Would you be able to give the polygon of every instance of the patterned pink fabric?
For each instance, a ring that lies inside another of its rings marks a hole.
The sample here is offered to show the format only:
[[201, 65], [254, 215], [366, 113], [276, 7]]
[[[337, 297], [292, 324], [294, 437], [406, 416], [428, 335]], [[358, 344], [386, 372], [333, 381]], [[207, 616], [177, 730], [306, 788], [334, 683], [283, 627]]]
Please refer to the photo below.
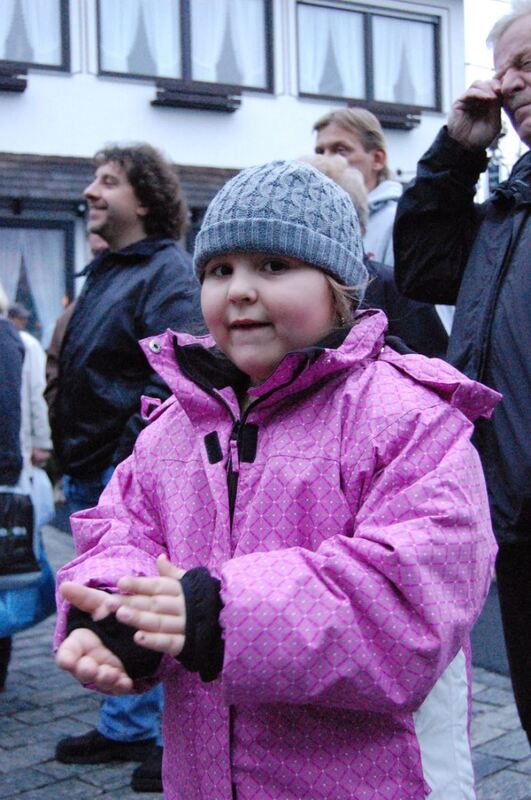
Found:
[[[161, 350], [144, 341], [144, 350], [177, 396], [160, 407], [138, 441], [133, 456], [120, 466], [96, 508], [73, 516], [72, 523], [79, 557], [60, 571], [59, 578], [111, 588], [123, 574], [155, 574], [154, 557], [162, 551], [184, 569], [205, 564], [222, 582], [225, 659], [221, 678], [207, 685], [169, 658], [165, 658], [164, 783], [166, 800], [230, 800], [233, 783], [238, 800], [331, 800], [422, 800], [430, 791], [423, 778], [412, 714], [464, 643], [484, 601], [492, 573], [495, 552], [481, 467], [469, 439], [474, 417], [490, 414], [498, 396], [437, 360], [399, 355], [383, 345], [385, 318], [382, 313], [364, 312], [339, 350], [327, 350], [315, 359], [305, 353], [289, 354], [266, 382], [250, 391], [259, 401], [247, 417], [259, 427], [256, 460], [241, 463], [233, 526], [229, 518], [226, 465], [232, 422], [228, 408], [238, 418], [238, 403], [231, 388], [209, 394], [178, 372], [170, 331], [158, 338]], [[208, 459], [203, 436], [217, 430], [224, 458], [214, 465]], [[62, 601], [56, 642], [63, 636], [66, 610]], [[178, 335], [180, 347], [197, 341]]]

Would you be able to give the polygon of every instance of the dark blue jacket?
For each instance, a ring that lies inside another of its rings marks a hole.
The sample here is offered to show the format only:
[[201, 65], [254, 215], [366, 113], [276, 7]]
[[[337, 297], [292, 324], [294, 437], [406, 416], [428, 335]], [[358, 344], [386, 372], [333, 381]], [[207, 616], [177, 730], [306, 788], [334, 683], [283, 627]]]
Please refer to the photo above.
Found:
[[531, 540], [531, 415], [529, 408], [531, 393], [531, 152], [527, 152], [515, 165], [508, 180], [482, 205], [473, 204], [479, 174], [487, 166], [486, 153], [465, 150], [443, 130], [419, 163], [417, 177], [399, 201], [394, 233], [395, 251], [395, 276], [399, 289], [410, 297], [428, 302], [456, 304], [455, 320], [448, 351], [448, 359], [468, 376], [483, 382], [501, 392], [503, 396], [491, 419], [478, 424], [475, 440], [481, 455], [487, 479], [495, 529], [500, 542]]
[[59, 358], [59, 385], [52, 431], [54, 446], [63, 471], [77, 478], [90, 479], [109, 466], [118, 463], [131, 453], [136, 437], [143, 425], [139, 412], [141, 394], [166, 397], [170, 392], [151, 370], [137, 341], [168, 328], [200, 333], [203, 329], [199, 300], [199, 284], [194, 275], [191, 257], [174, 240], [149, 237], [118, 252], [106, 250], [85, 268], [86, 280], [65, 333]]
[[22, 467], [22, 461], [20, 435], [21, 423], [21, 378], [24, 355], [24, 348], [21, 339], [13, 325], [6, 319], [0, 317], [0, 420], [0, 484], [13, 485], [17, 483]]
[[362, 307], [367, 308], [379, 308], [385, 312], [389, 322], [388, 333], [401, 339], [411, 350], [429, 357], [445, 358], [448, 345], [448, 335], [433, 305], [412, 300], [400, 294], [395, 284], [393, 267], [365, 258], [365, 262], [369, 276], [369, 280]]

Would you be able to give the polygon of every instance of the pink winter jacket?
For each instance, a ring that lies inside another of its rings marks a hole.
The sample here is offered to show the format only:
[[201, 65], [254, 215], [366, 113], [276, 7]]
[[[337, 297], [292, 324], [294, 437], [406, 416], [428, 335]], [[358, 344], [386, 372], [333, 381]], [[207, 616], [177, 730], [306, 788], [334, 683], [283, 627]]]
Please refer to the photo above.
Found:
[[[482, 470], [470, 440], [473, 419], [490, 414], [499, 396], [438, 360], [399, 354], [384, 344], [385, 315], [371, 311], [358, 314], [357, 323], [338, 349], [311, 349], [286, 355], [270, 379], [249, 391], [253, 399], [242, 421], [253, 426], [256, 448], [241, 447], [231, 435], [241, 414], [233, 388], [216, 388], [204, 378], [191, 378], [213, 340], [168, 332], [141, 343], [150, 361], [174, 392], [139, 438], [133, 455], [120, 465], [96, 508], [72, 516], [78, 557], [60, 571], [59, 578], [112, 589], [123, 574], [155, 575], [155, 557], [164, 551], [173, 563], [186, 569], [204, 565], [221, 580], [223, 607], [221, 619], [225, 648], [222, 676], [208, 684], [166, 655], [157, 676], [165, 681], [163, 781], [166, 800], [392, 800], [466, 800], [474, 795], [467, 730], [467, 639], [489, 589], [495, 552]], [[239, 475], [231, 525], [226, 469], [230, 455]], [[63, 639], [67, 609], [61, 598], [56, 644]]]

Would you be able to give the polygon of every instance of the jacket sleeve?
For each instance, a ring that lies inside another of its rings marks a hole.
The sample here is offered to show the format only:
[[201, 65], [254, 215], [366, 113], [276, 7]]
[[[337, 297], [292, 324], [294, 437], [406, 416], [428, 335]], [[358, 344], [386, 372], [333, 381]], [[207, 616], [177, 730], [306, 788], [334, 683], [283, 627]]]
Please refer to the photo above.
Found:
[[434, 407], [411, 411], [390, 422], [355, 463], [349, 454], [352, 437], [346, 435], [342, 478], [345, 496], [353, 511], [352, 531], [325, 540], [316, 551], [298, 548], [245, 555], [225, 563], [221, 575], [223, 608], [220, 619], [226, 648], [222, 675], [228, 702], [309, 704], [383, 713], [416, 710], [464, 643], [486, 597], [492, 573], [495, 551], [482, 472], [477, 454], [469, 441], [471, 425], [460, 413], [440, 402]]
[[487, 167], [486, 152], [468, 151], [451, 138], [444, 127], [419, 163], [416, 178], [406, 190], [399, 201], [394, 230], [395, 278], [400, 292], [413, 299], [430, 303], [455, 304], [463, 274], [475, 235], [484, 213], [482, 207], [474, 204], [474, 196], [480, 173]]
[[[119, 578], [126, 575], [147, 576], [157, 576], [156, 559], [159, 554], [167, 552], [163, 536], [163, 527], [156, 510], [149, 501], [153, 490], [151, 474], [146, 474], [143, 482], [138, 478], [137, 451], [115, 470], [110, 482], [103, 492], [96, 507], [73, 514], [70, 519], [77, 557], [60, 569], [57, 575], [57, 587], [67, 580], [100, 589], [115, 591]], [[69, 604], [57, 593], [58, 618], [55, 636], [56, 646], [64, 639]]]

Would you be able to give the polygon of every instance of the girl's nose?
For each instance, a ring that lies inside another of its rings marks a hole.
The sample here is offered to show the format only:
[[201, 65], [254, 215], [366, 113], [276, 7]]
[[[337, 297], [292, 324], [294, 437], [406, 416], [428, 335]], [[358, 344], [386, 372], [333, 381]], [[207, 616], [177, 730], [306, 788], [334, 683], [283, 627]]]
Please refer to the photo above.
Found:
[[247, 302], [251, 303], [256, 301], [257, 297], [257, 292], [253, 281], [248, 275], [234, 275], [230, 283], [228, 291], [228, 299], [234, 303], [240, 303]]

